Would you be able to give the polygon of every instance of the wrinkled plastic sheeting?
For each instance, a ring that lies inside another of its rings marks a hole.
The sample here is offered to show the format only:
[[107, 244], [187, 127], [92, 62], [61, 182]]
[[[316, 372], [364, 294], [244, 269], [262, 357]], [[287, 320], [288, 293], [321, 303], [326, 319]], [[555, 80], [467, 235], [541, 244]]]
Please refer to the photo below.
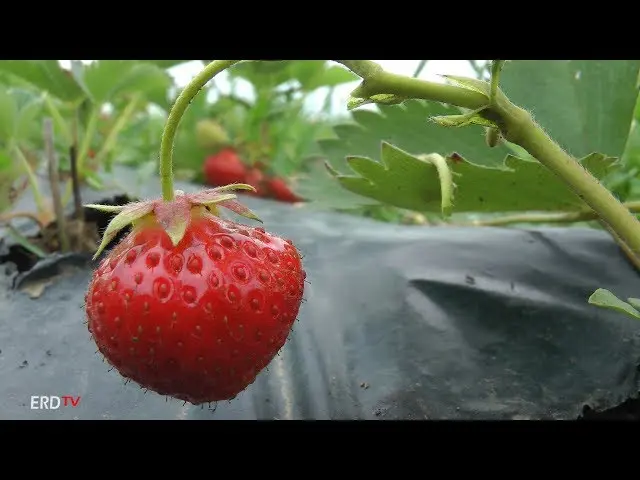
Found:
[[[610, 408], [637, 394], [639, 387], [640, 321], [588, 305], [587, 298], [598, 287], [608, 288], [623, 298], [640, 292], [640, 279], [610, 237], [603, 232], [578, 228], [525, 230], [515, 229], [399, 226], [333, 213], [324, 213], [253, 198], [242, 200], [262, 217], [268, 230], [293, 240], [302, 252], [309, 282], [298, 320], [285, 347], [258, 379], [234, 400], [217, 404], [215, 412], [141, 390], [136, 384], [127, 383], [100, 358], [84, 323], [83, 297], [92, 272], [74, 257], [51, 258], [19, 280], [20, 290], [0, 289], [0, 418], [10, 419], [557, 419], [578, 419], [585, 404], [597, 409]], [[32, 395], [82, 396], [78, 407], [49, 410], [30, 410]], [[51, 282], [35, 301], [22, 291], [44, 281]], [[103, 198], [105, 193], [85, 192], [85, 202]], [[159, 190], [153, 189], [143, 196], [154, 197]], [[187, 192], [197, 187], [178, 185]]]

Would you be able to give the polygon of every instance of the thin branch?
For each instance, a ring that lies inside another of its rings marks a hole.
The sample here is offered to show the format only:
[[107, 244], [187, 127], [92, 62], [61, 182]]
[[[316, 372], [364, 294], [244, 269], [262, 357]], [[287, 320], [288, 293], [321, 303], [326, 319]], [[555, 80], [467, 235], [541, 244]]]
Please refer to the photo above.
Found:
[[77, 161], [78, 144], [78, 116], [77, 111], [74, 114], [72, 132], [72, 142], [69, 149], [72, 187], [73, 191], [74, 205], [74, 218], [81, 220], [84, 220], [84, 211], [82, 207]]
[[[510, 224], [525, 223], [571, 223], [597, 220], [599, 216], [594, 210], [585, 210], [569, 212], [559, 212], [528, 214], [523, 214], [507, 215], [495, 218], [483, 220], [477, 220], [470, 223], [474, 226], [505, 226]], [[640, 212], [640, 201], [632, 201], [623, 204], [629, 211], [639, 215]]]
[[58, 165], [58, 160], [54, 149], [53, 126], [50, 118], [44, 119], [44, 140], [47, 159], [53, 204], [57, 222], [56, 223], [58, 238], [62, 252], [69, 252], [69, 241], [66, 229], [66, 220], [62, 203], [60, 191]]

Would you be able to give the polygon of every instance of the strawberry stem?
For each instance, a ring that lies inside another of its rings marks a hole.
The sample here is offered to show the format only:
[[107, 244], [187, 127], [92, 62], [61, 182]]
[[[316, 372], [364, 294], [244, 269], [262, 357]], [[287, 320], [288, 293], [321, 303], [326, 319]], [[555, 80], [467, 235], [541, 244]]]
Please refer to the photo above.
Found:
[[162, 135], [160, 153], [160, 174], [163, 200], [167, 202], [173, 201], [175, 197], [173, 182], [172, 160], [173, 150], [173, 146], [178, 126], [186, 110], [193, 99], [199, 92], [214, 76], [235, 64], [241, 60], [217, 60], [210, 63], [197, 75], [193, 78], [189, 84], [185, 87], [176, 100], [169, 113]]

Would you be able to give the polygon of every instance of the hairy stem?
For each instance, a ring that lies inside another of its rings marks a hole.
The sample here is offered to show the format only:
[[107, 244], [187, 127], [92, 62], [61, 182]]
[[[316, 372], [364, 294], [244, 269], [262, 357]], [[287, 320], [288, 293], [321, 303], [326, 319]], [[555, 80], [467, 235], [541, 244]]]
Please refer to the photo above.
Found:
[[598, 214], [600, 218], [612, 228], [620, 238], [632, 251], [640, 256], [640, 221], [614, 197], [610, 191], [551, 139], [526, 111], [512, 104], [499, 89], [491, 101], [482, 93], [455, 86], [435, 83], [384, 72], [375, 62], [367, 61], [337, 60], [362, 78], [362, 83], [351, 95], [355, 97], [366, 98], [379, 94], [392, 94], [403, 97], [437, 101], [473, 110], [486, 107], [485, 116], [499, 125], [502, 135], [506, 140], [522, 147], [529, 153], [566, 183], [573, 192]]
[[564, 181], [587, 205], [597, 212], [601, 219], [611, 227], [622, 240], [635, 254], [640, 255], [640, 222], [629, 210], [614, 197], [612, 193], [549, 137], [528, 113], [520, 127], [519, 138], [508, 139], [521, 146]]
[[493, 60], [491, 66], [491, 99], [495, 99], [498, 89], [499, 82], [501, 70], [504, 64], [505, 60]]
[[179, 95], [171, 109], [162, 134], [160, 153], [160, 172], [162, 191], [162, 196], [164, 201], [174, 201], [173, 175], [172, 162], [173, 146], [178, 126], [186, 110], [193, 99], [199, 92], [213, 77], [227, 68], [239, 62], [241, 60], [217, 60], [210, 63], [197, 75], [190, 82]]
[[52, 122], [50, 118], [44, 119], [44, 140], [47, 159], [53, 205], [56, 217], [56, 228], [61, 249], [62, 252], [69, 252], [69, 241], [66, 229], [66, 221], [60, 193], [57, 156], [54, 149], [53, 128]]

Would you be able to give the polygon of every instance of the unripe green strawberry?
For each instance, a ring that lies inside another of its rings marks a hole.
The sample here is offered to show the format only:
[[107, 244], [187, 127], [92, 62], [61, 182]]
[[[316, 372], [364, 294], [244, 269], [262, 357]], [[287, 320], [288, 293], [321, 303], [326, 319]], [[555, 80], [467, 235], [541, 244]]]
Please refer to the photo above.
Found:
[[209, 150], [215, 150], [229, 143], [229, 138], [227, 133], [221, 125], [214, 121], [209, 119], [205, 119], [198, 122], [196, 126], [196, 139], [199, 146], [204, 149]]

